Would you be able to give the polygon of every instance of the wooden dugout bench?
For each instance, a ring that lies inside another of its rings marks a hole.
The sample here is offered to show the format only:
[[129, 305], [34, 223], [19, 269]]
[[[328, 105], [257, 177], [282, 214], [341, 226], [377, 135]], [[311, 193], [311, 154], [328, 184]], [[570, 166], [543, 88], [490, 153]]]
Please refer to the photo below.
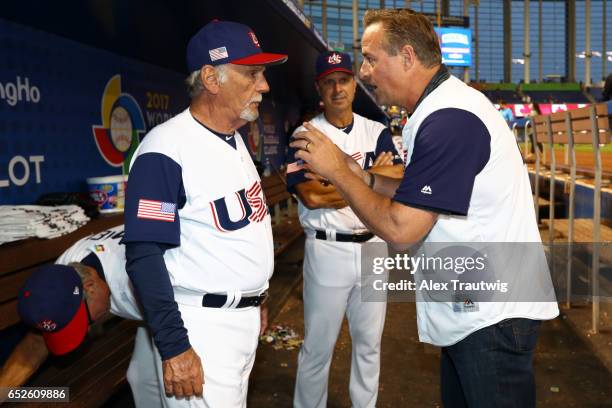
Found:
[[[555, 226], [555, 201], [556, 195], [554, 182], [559, 170], [568, 172], [567, 188], [569, 196], [569, 212], [568, 223], [559, 222], [558, 226], [562, 234], [569, 237], [571, 241], [592, 242], [600, 236], [574, 236], [573, 226], [574, 220], [575, 187], [578, 174], [591, 175], [594, 179], [594, 213], [600, 214], [601, 187], [604, 174], [602, 170], [600, 145], [610, 144], [610, 114], [608, 110], [608, 105], [604, 103], [569, 111], [537, 116], [533, 120], [533, 139], [536, 155], [536, 168], [534, 188], [536, 200], [541, 200], [539, 189], [539, 182], [541, 166], [540, 159], [541, 152], [536, 145], [546, 146], [550, 153], [550, 157], [548, 165], [550, 173], [550, 190], [548, 195], [549, 213], [549, 219], [544, 222], [550, 229], [550, 239], [552, 243]], [[593, 168], [581, 168], [577, 167], [575, 145], [592, 145], [593, 153]], [[554, 144], [567, 145], [569, 152], [569, 164], [560, 166], [556, 162], [554, 151]], [[592, 223], [601, 224], [601, 219], [594, 219]], [[584, 224], [586, 220], [579, 223]]]
[[[89, 336], [80, 348], [69, 355], [61, 357], [50, 357], [26, 385], [34, 387], [50, 386], [70, 388], [70, 407], [100, 407], [127, 383], [126, 374], [133, 348], [134, 336], [138, 323], [114, 317], [103, 324], [103, 333], [97, 336]], [[79, 239], [123, 223], [123, 214], [110, 216], [103, 216], [90, 222], [72, 233], [55, 239], [45, 240], [34, 238], [5, 244], [0, 247], [0, 331], [19, 323], [19, 319], [17, 311], [17, 294], [24, 282], [37, 267], [52, 262]], [[274, 249], [275, 257], [281, 254], [303, 234], [296, 212], [295, 200], [286, 190], [282, 175], [276, 174], [262, 178], [262, 185], [273, 221]], [[39, 406], [50, 407], [61, 404], [45, 403], [10, 403], [2, 406], [13, 407], [34, 407]]]
[[[599, 242], [612, 242], [612, 228], [601, 221], [601, 193], [603, 172], [600, 147], [610, 143], [612, 138], [611, 125], [612, 112], [609, 111], [609, 104], [601, 103], [574, 110], [535, 117], [533, 125], [533, 141], [536, 154], [535, 193], [536, 213], [538, 209], [537, 201], [539, 197], [540, 158], [541, 152], [537, 145], [547, 145], [550, 153], [550, 164], [549, 219], [542, 222], [548, 228], [550, 244], [554, 243], [556, 232], [567, 240], [566, 292], [565, 300], [567, 308], [571, 306], [572, 257], [572, 244], [576, 242], [595, 243], [592, 247], [591, 268], [592, 273], [590, 278], [592, 310], [592, 332], [597, 334], [599, 326], [599, 285], [600, 255]], [[593, 178], [593, 219], [575, 219], [575, 190], [578, 171], [575, 144], [591, 145], [594, 165], [591, 169], [581, 169], [582, 174], [592, 170]], [[554, 148], [555, 144], [567, 145], [569, 155], [569, 165], [563, 169], [569, 171], [569, 178], [565, 181], [569, 196], [568, 219], [555, 219], [555, 178], [558, 174]]]
[[[572, 177], [566, 181], [566, 194], [579, 177], [584, 185], [595, 186], [596, 170], [599, 167], [601, 184], [608, 184], [612, 179], [612, 171], [606, 170], [609, 165], [609, 158], [603, 161], [600, 152], [575, 151], [574, 145], [593, 145], [593, 129], [600, 134], [600, 144], [608, 143], [606, 138], [610, 131], [610, 109], [608, 104], [600, 103], [594, 105], [566, 112], [558, 112], [548, 115], [539, 115], [528, 121], [525, 128], [526, 135], [530, 133], [529, 139], [535, 153], [535, 161], [532, 160], [536, 181], [543, 175], [551, 180]], [[554, 213], [551, 203], [550, 196], [544, 198], [539, 196], [539, 181], [535, 186], [536, 193], [534, 197], [536, 208], [549, 207]], [[554, 144], [563, 145], [567, 149], [565, 153], [554, 149]], [[560, 163], [563, 157], [567, 153], [567, 163]], [[527, 155], [528, 147], [526, 141], [525, 147]]]

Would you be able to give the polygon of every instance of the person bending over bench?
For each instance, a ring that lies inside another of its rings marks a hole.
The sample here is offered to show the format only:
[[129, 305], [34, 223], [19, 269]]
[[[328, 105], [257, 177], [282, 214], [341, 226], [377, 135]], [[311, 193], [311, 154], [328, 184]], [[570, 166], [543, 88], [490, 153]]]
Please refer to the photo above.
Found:
[[[131, 320], [142, 320], [141, 308], [135, 297], [129, 278], [125, 270], [125, 247], [119, 244], [124, 232], [122, 225], [79, 240], [58, 258], [56, 264], [44, 265], [33, 272], [18, 294], [18, 312], [24, 323], [32, 328], [15, 348], [0, 371], [0, 387], [17, 387], [25, 384], [28, 380], [44, 362], [50, 353], [54, 355], [64, 355], [79, 348], [91, 327], [104, 321], [108, 313]], [[127, 373], [127, 377], [137, 407], [153, 407], [162, 405], [160, 384], [155, 367], [155, 350], [144, 324], [137, 328], [134, 349]]]

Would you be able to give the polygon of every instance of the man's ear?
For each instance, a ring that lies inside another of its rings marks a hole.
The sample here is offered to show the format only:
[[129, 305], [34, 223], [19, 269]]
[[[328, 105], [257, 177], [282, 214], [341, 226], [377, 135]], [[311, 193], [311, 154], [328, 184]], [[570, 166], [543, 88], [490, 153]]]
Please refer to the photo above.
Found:
[[319, 84], [317, 80], [316, 79], [314, 83], [315, 87], [315, 88], [319, 96], [321, 96], [320, 88]]
[[90, 296], [95, 292], [96, 288], [96, 284], [94, 280], [90, 278], [86, 278], [82, 280], [83, 285], [83, 289], [88, 296]]
[[201, 68], [200, 73], [202, 83], [204, 87], [209, 92], [213, 94], [217, 94], [219, 92], [220, 84], [219, 80], [218, 75], [214, 67], [210, 65], [206, 65]]
[[399, 49], [399, 54], [402, 59], [402, 65], [405, 71], [410, 70], [414, 65], [416, 61], [416, 55], [412, 46], [408, 44], [406, 44]]

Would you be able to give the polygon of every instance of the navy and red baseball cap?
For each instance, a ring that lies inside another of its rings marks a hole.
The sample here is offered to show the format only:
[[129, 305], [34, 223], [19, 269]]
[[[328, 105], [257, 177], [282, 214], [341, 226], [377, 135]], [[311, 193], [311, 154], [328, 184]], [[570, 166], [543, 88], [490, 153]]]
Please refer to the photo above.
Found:
[[269, 65], [280, 64], [286, 61], [288, 56], [284, 54], [264, 53], [255, 34], [250, 27], [236, 22], [215, 20], [207, 24], [192, 37], [187, 46], [186, 60], [189, 72], [201, 69], [205, 65], [215, 66], [230, 63], [240, 65]]
[[331, 73], [339, 71], [354, 75], [353, 68], [349, 54], [336, 51], [329, 51], [319, 55], [316, 61], [316, 81]]
[[85, 338], [89, 324], [88, 315], [83, 294], [83, 286], [80, 277], [73, 267], [62, 265], [45, 265], [33, 272], [20, 291], [18, 297], [18, 312], [21, 318], [27, 325], [40, 329], [46, 344], [51, 353], [57, 355], [65, 354], [77, 348]]

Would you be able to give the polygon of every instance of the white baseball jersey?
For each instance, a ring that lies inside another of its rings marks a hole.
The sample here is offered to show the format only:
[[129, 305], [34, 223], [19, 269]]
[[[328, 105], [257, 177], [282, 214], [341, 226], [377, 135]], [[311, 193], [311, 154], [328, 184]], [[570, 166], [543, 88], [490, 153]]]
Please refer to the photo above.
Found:
[[273, 271], [274, 260], [271, 221], [258, 173], [238, 131], [231, 135], [223, 135], [212, 131], [196, 120], [188, 109], [148, 132], [135, 154], [131, 165], [129, 189], [126, 205], [126, 229], [125, 242], [154, 242], [168, 244], [171, 248], [165, 251], [164, 259], [173, 287], [198, 293], [255, 292], [264, 290]]
[[123, 237], [124, 226], [118, 226], [89, 236], [78, 241], [57, 259], [56, 264], [66, 265], [72, 262], [79, 262], [89, 255], [94, 254], [98, 259], [103, 269], [105, 279], [110, 291], [110, 313], [127, 319], [138, 320], [143, 320], [141, 309], [134, 296], [133, 288], [125, 269], [125, 246], [118, 244]]
[[[535, 217], [529, 179], [514, 138], [506, 123], [484, 95], [451, 76], [423, 99], [403, 130], [403, 144], [408, 152], [405, 174], [393, 200], [415, 207], [427, 209], [441, 214], [426, 238], [426, 242], [465, 243], [529, 242], [540, 243], [540, 238]], [[477, 308], [458, 308], [451, 302], [417, 302], [417, 310], [420, 340], [440, 346], [452, 345], [475, 331], [508, 318], [552, 319], [559, 314], [556, 302], [480, 302]], [[534, 270], [534, 280], [550, 280], [548, 268]]]
[[[119, 243], [124, 234], [124, 227], [121, 225], [84, 238], [78, 241], [61, 255], [57, 260], [56, 264], [66, 265], [72, 262], [80, 262], [92, 253], [96, 256], [102, 267], [105, 279], [110, 291], [110, 313], [123, 318], [135, 320], [143, 320], [140, 304], [135, 299], [132, 285], [125, 269], [125, 246]], [[155, 361], [158, 352], [154, 347], [146, 329], [144, 325], [138, 327], [134, 345], [134, 349], [126, 376], [131, 388], [136, 407], [143, 408], [162, 406], [162, 395], [156, 370]]]
[[[367, 119], [353, 112], [353, 125], [346, 129], [339, 129], [327, 121], [323, 113], [312, 119], [310, 123], [326, 135], [344, 152], [350, 155], [365, 169], [369, 169], [378, 155], [383, 152], [394, 152], [394, 164], [401, 164], [402, 160], [394, 144], [390, 133], [385, 126], [378, 122]], [[299, 201], [299, 217], [302, 225], [306, 231], [323, 230], [332, 230], [343, 233], [358, 233], [367, 231], [365, 226], [349, 206], [339, 209], [325, 208], [310, 210]], [[295, 171], [288, 171], [287, 183], [289, 189], [306, 180], [296, 164], [292, 163], [287, 168]], [[289, 156], [290, 161], [294, 161], [293, 150]], [[305, 130], [301, 126], [294, 133]]]

